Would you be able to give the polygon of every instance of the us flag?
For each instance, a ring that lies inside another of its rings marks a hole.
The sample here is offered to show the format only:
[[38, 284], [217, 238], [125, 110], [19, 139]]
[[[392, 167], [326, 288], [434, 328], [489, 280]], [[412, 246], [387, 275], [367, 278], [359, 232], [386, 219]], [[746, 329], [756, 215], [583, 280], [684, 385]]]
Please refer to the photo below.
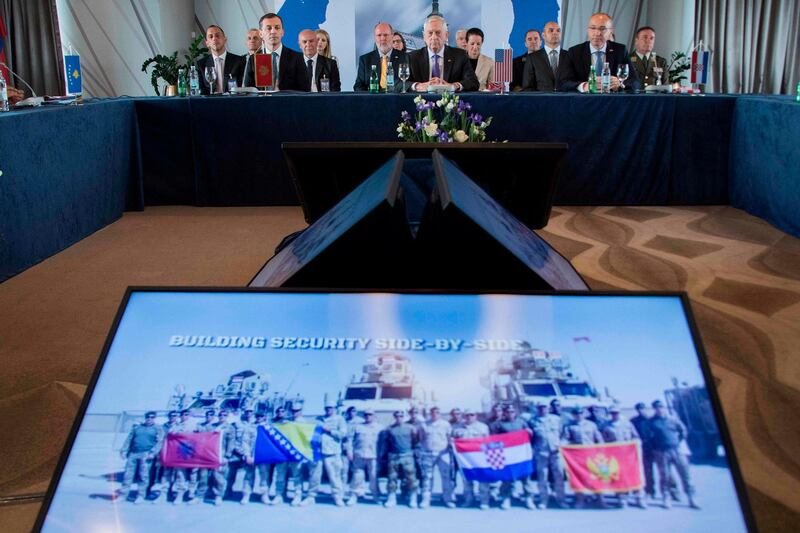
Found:
[[512, 53], [512, 49], [508, 48], [504, 49], [495, 49], [495, 60], [494, 77], [493, 81], [496, 83], [509, 82], [512, 80], [512, 69], [513, 62]]

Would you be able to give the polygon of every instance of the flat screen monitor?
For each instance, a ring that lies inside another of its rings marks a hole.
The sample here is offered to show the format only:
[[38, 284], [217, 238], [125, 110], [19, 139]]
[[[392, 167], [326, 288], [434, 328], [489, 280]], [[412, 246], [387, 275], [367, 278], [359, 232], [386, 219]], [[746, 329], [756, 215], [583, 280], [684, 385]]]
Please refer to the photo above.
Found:
[[[709, 368], [683, 293], [504, 293], [310, 292], [281, 290], [133, 288], [125, 295], [36, 523], [37, 531], [233, 531], [354, 532], [463, 531], [746, 531], [753, 523]], [[678, 501], [671, 501], [670, 484], [659, 480], [669, 469], [677, 483]], [[649, 479], [655, 482], [657, 499], [641, 498]], [[640, 423], [647, 437], [643, 444], [632, 431]], [[644, 401], [640, 420], [634, 406]]]
[[568, 150], [568, 145], [563, 143], [529, 143], [525, 142], [495, 143], [444, 144], [389, 142], [286, 142], [282, 147], [307, 223], [313, 223], [380, 166], [398, 150], [402, 150], [407, 159], [429, 159], [433, 149], [437, 149], [454, 162], [472, 179], [527, 226], [535, 230], [546, 226], [550, 215], [554, 193]]

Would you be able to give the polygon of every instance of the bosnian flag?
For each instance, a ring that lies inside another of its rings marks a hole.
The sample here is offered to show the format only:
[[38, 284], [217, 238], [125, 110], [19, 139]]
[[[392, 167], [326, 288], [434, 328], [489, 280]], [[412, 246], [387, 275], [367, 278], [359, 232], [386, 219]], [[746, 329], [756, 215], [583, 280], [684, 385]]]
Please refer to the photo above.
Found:
[[196, 433], [167, 433], [161, 452], [161, 459], [163, 466], [170, 468], [201, 468], [214, 469], [219, 468], [221, 461], [221, 432], [198, 432]]
[[321, 456], [321, 427], [313, 423], [295, 422], [288, 422], [262, 426], [258, 426], [254, 455], [254, 464], [268, 464], [286, 462], [313, 462], [319, 460]]
[[487, 437], [454, 439], [454, 447], [457, 461], [467, 480], [483, 482], [512, 481], [529, 477], [533, 473], [532, 452], [528, 431], [521, 430], [509, 433], [494, 435]]
[[709, 56], [708, 50], [703, 52], [697, 51], [692, 52], [691, 69], [691, 84], [703, 84], [707, 83]]

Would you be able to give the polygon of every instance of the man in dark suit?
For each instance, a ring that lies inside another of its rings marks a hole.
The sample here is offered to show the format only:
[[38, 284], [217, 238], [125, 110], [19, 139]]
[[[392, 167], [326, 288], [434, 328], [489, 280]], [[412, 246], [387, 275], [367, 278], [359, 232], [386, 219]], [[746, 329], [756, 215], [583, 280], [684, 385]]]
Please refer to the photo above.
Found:
[[541, 34], [536, 29], [531, 29], [526, 32], [525, 39], [525, 44], [526, 52], [513, 59], [512, 66], [512, 79], [510, 85], [511, 90], [515, 91], [519, 91], [523, 89], [524, 68], [531, 54], [539, 50], [542, 42]]
[[277, 85], [273, 82], [276, 89], [281, 90], [308, 91], [308, 85], [306, 69], [302, 54], [282, 45], [282, 38], [285, 33], [281, 17], [274, 13], [267, 13], [260, 18], [259, 25], [262, 40], [265, 45], [265, 52], [273, 56], [273, 81], [276, 77], [274, 73], [277, 69]]
[[567, 59], [560, 67], [566, 69], [559, 87], [559, 91], [570, 91], [587, 92], [590, 66], [594, 64], [599, 78], [602, 72], [603, 62], [608, 62], [611, 70], [611, 91], [617, 91], [620, 86], [620, 81], [616, 76], [617, 69], [620, 64], [629, 64], [629, 77], [625, 84], [625, 88], [630, 91], [638, 90], [639, 84], [635, 71], [630, 65], [628, 54], [624, 45], [608, 40], [608, 33], [613, 30], [613, 21], [607, 13], [596, 13], [590, 17], [588, 27], [588, 41], [575, 46], [569, 49]]
[[662, 69], [661, 82], [667, 84], [666, 59], [663, 57], [656, 56], [653, 52], [655, 40], [655, 31], [652, 27], [646, 26], [637, 30], [634, 44], [635, 50], [630, 56], [630, 60], [636, 72], [638, 79], [641, 80], [643, 86], [652, 85], [656, 84], [656, 78], [653, 67]]
[[555, 92], [563, 78], [564, 70], [563, 66], [567, 58], [567, 52], [561, 48], [561, 29], [557, 22], [548, 22], [543, 29], [545, 47], [529, 55], [524, 67], [522, 87], [527, 91], [536, 91]]
[[385, 69], [389, 69], [387, 64], [391, 62], [394, 73], [395, 85], [401, 84], [399, 77], [399, 65], [408, 61], [407, 55], [403, 52], [394, 49], [392, 45], [393, 29], [391, 25], [384, 22], [379, 22], [374, 29], [375, 50], [359, 57], [357, 78], [353, 88], [354, 91], [369, 91], [369, 82], [372, 66], [376, 66], [378, 72], [382, 90], [386, 89]]
[[320, 81], [323, 77], [327, 79], [329, 83], [329, 90], [333, 92], [341, 92], [341, 85], [339, 71], [336, 61], [325, 57], [318, 54], [317, 47], [318, 38], [315, 31], [307, 29], [300, 32], [298, 37], [299, 45], [303, 54], [303, 59], [306, 65], [306, 86], [305, 90], [311, 92], [322, 92], [322, 87]]
[[471, 66], [466, 52], [458, 48], [453, 48], [446, 45], [449, 35], [445, 19], [438, 15], [432, 15], [425, 21], [423, 34], [426, 46], [409, 54], [409, 62], [411, 87], [412, 91], [427, 92], [430, 85], [453, 87], [457, 91], [477, 91], [479, 87], [479, 82]]
[[[206, 30], [206, 37], [205, 44], [211, 53], [199, 60], [196, 65], [199, 74], [201, 94], [207, 95], [213, 93], [220, 94], [228, 90], [228, 80], [233, 78], [239, 86], [242, 82], [243, 68], [242, 57], [226, 51], [227, 39], [223, 30], [218, 25], [211, 25]], [[216, 81], [212, 91], [205, 77], [206, 67], [213, 67], [216, 73]]]

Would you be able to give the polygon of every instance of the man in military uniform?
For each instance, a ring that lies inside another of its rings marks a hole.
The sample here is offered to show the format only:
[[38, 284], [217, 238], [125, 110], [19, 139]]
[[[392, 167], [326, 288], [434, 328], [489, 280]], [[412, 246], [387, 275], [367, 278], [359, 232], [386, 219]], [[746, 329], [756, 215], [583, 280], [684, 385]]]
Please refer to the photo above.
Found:
[[[634, 425], [629, 421], [621, 417], [620, 410], [617, 406], [612, 406], [609, 410], [611, 418], [601, 432], [606, 443], [640, 440], [640, 436]], [[643, 499], [643, 495], [641, 490], [633, 492], [635, 505], [641, 508], [646, 508]], [[620, 493], [619, 495], [621, 508], [625, 508], [631, 493]]]
[[388, 508], [396, 506], [396, 493], [398, 486], [398, 479], [402, 475], [405, 480], [405, 485], [409, 495], [409, 507], [417, 508], [417, 497], [418, 483], [414, 458], [414, 451], [419, 441], [419, 433], [414, 425], [404, 422], [404, 411], [398, 410], [393, 413], [394, 423], [387, 429], [385, 434], [388, 457], [388, 481], [387, 486], [388, 496], [384, 506]]
[[155, 425], [156, 412], [150, 411], [145, 414], [145, 423], [134, 425], [127, 437], [120, 451], [121, 456], [126, 461], [122, 487], [118, 497], [127, 498], [131, 486], [137, 473], [140, 481], [134, 503], [138, 504], [144, 501], [150, 481], [150, 475], [153, 461], [160, 451], [164, 441], [164, 431], [162, 427]]
[[[277, 463], [273, 464], [261, 464], [256, 466], [259, 474], [259, 484], [262, 490], [262, 502], [269, 505], [278, 505], [283, 503], [284, 496], [283, 491], [288, 470], [288, 463]], [[286, 411], [284, 407], [276, 407], [271, 422], [273, 424], [279, 424], [287, 421]], [[271, 501], [269, 495], [273, 479], [276, 485], [276, 495]], [[267, 425], [266, 416], [263, 416], [262, 425]], [[282, 478], [283, 484], [280, 482]]]
[[600, 406], [592, 405], [587, 408], [588, 414], [586, 419], [592, 422], [596, 425], [598, 429], [601, 433], [608, 421], [605, 416], [604, 409]]
[[[490, 436], [489, 426], [477, 420], [476, 412], [472, 409], [468, 408], [463, 411], [463, 422], [453, 429], [453, 438], [480, 438]], [[475, 496], [475, 486], [477, 483], [480, 502], [480, 510], [489, 510], [489, 483], [469, 481], [463, 475], [463, 469], [462, 473], [464, 488], [464, 494], [463, 507], [473, 507]]]
[[307, 505], [315, 503], [316, 498], [322, 478], [323, 467], [329, 480], [332, 495], [335, 505], [339, 507], [344, 506], [344, 489], [342, 481], [342, 463], [341, 459], [343, 450], [342, 444], [347, 437], [348, 431], [347, 424], [342, 416], [337, 413], [335, 405], [330, 402], [326, 402], [325, 408], [325, 415], [317, 418], [317, 420], [322, 432], [320, 445], [321, 459], [314, 464], [311, 472], [308, 493], [302, 505]]
[[363, 486], [364, 476], [368, 477], [370, 492], [374, 501], [379, 502], [379, 492], [377, 478], [377, 452], [379, 435], [383, 429], [381, 425], [375, 421], [373, 409], [365, 409], [364, 414], [364, 422], [350, 426], [348, 459], [352, 465], [352, 472], [351, 493], [346, 505], [355, 505], [359, 496], [363, 495]]
[[669, 471], [671, 464], [675, 467], [681, 480], [684, 491], [687, 495], [690, 508], [699, 509], [694, 497], [695, 490], [691, 482], [688, 459], [679, 449], [682, 440], [686, 439], [687, 431], [682, 422], [676, 417], [669, 415], [663, 403], [659, 400], [655, 400], [652, 404], [654, 415], [649, 421], [649, 426], [653, 450], [653, 458], [658, 470], [663, 506], [668, 510], [671, 506], [669, 479]]
[[[517, 415], [516, 409], [513, 405], [507, 404], [502, 408], [502, 417], [490, 426], [490, 430], [492, 434], [503, 434], [523, 430], [532, 436], [532, 431], [527, 423]], [[532, 480], [528, 479], [511, 482], [503, 481], [500, 487], [501, 509], [506, 510], [511, 507], [512, 490], [517, 486], [516, 492], [521, 495], [525, 494], [525, 505], [530, 509], [535, 509], [535, 504], [533, 499]], [[522, 487], [518, 487], [521, 483]]]
[[[287, 487], [287, 479], [292, 481], [293, 489], [293, 497], [291, 501], [291, 505], [296, 507], [302, 505], [303, 483], [303, 473], [309, 469], [301, 462], [285, 462], [277, 464], [275, 468], [276, 482], [276, 496], [273, 501], [273, 505], [280, 505], [283, 501], [283, 497]], [[303, 415], [303, 404], [300, 402], [293, 402], [291, 408], [292, 413], [290, 421], [302, 423], [307, 421]]]
[[550, 410], [551, 414], [553, 414], [560, 417], [560, 418], [563, 417], [561, 405], [559, 400], [555, 398], [550, 402]]
[[229, 467], [230, 472], [227, 481], [232, 488], [235, 484], [239, 470], [245, 471], [242, 482], [242, 496], [240, 502], [243, 506], [248, 504], [254, 488], [255, 478], [254, 452], [257, 435], [257, 427], [253, 409], [246, 409], [237, 425], [234, 446]]
[[209, 478], [213, 479], [212, 495], [214, 496], [214, 505], [220, 506], [227, 490], [228, 482], [227, 477], [229, 469], [229, 463], [235, 447], [235, 441], [237, 429], [237, 425], [228, 420], [228, 410], [220, 409], [217, 420], [208, 424], [208, 420], [198, 426], [198, 432], [217, 432], [221, 434], [221, 449], [222, 453], [221, 464], [217, 469], [201, 469], [199, 473], [198, 490], [198, 500], [202, 501], [208, 489]]
[[[153, 469], [155, 480], [153, 486], [153, 490], [158, 490], [158, 497], [151, 502], [153, 503], [160, 503], [166, 501], [174, 476], [174, 469], [170, 468], [166, 468], [162, 465], [160, 453], [154, 457], [153, 465]], [[165, 436], [172, 432], [171, 428], [176, 427], [179, 423], [179, 412], [174, 410], [168, 412], [168, 420], [162, 425], [162, 429]]]
[[[602, 436], [594, 422], [587, 420], [583, 418], [583, 409], [579, 407], [574, 407], [571, 412], [573, 418], [563, 426], [562, 430], [561, 439], [563, 444], [589, 445], [594, 444], [601, 444], [604, 442]], [[585, 496], [581, 491], [575, 494], [575, 508], [583, 508], [585, 505]], [[600, 494], [598, 500], [601, 507], [606, 507], [604, 497]]]
[[350, 406], [345, 410], [344, 418], [348, 428], [348, 433], [342, 444], [343, 453], [342, 456], [342, 482], [345, 487], [349, 486], [351, 467], [351, 460], [347, 458], [352, 455], [351, 443], [349, 441], [352, 428], [356, 425], [363, 423], [363, 419], [357, 415], [357, 410], [355, 406]]
[[561, 417], [548, 412], [548, 404], [539, 401], [536, 405], [536, 415], [531, 419], [530, 423], [533, 434], [533, 449], [539, 493], [539, 502], [536, 508], [543, 509], [547, 508], [549, 497], [548, 473], [552, 476], [554, 488], [556, 493], [556, 505], [562, 508], [564, 501], [564, 480], [560, 460], [560, 453]]
[[420, 508], [426, 508], [430, 506], [434, 474], [434, 470], [438, 469], [440, 474], [442, 487], [442, 496], [444, 504], [449, 508], [455, 508], [452, 479], [451, 477], [453, 468], [450, 451], [452, 436], [452, 427], [450, 423], [440, 417], [440, 409], [435, 406], [430, 409], [430, 418], [422, 427], [421, 439], [422, 499], [420, 503]]
[[[196, 488], [197, 469], [178, 468], [174, 470], [174, 480], [173, 489], [175, 492], [175, 498], [172, 505], [178, 505], [184, 502], [184, 495], [188, 490], [191, 495]], [[187, 408], [178, 413], [180, 417], [178, 422], [170, 427], [169, 433], [189, 433], [193, 431], [191, 419], [191, 413]]]
[[[254, 469], [257, 474], [259, 491], [261, 502], [268, 505], [271, 504], [269, 495], [275, 464], [269, 463], [254, 464]], [[254, 430], [257, 440], [258, 428], [266, 426], [267, 422], [265, 412], [259, 412], [255, 414]], [[255, 443], [254, 445], [253, 452], [255, 451]]]

